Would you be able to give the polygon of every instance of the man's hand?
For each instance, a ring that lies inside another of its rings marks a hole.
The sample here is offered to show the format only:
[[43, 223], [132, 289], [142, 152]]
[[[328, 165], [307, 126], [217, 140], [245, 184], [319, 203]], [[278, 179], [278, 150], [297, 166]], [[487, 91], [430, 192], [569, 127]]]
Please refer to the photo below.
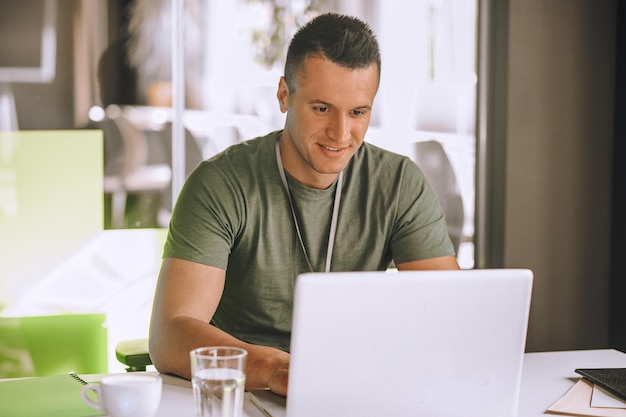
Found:
[[289, 365], [289, 355], [283, 360], [279, 361], [278, 365], [270, 376], [268, 382], [268, 386], [271, 391], [279, 395], [287, 396], [288, 379]]
[[246, 369], [246, 390], [270, 389], [273, 392], [279, 395], [286, 396], [287, 394], [290, 354], [281, 350], [271, 347], [248, 344], [246, 348], [248, 349], [248, 355]]

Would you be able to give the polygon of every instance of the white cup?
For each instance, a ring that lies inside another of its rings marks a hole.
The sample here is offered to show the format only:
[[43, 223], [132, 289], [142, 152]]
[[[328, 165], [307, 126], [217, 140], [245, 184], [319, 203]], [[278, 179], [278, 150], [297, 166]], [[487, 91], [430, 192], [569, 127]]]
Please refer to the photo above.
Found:
[[[80, 393], [84, 401], [94, 409], [105, 412], [111, 417], [150, 417], [154, 416], [159, 406], [162, 389], [162, 380], [159, 375], [131, 374], [124, 374], [105, 376], [99, 384], [86, 384]], [[91, 391], [96, 393], [97, 401], [87, 395]]]

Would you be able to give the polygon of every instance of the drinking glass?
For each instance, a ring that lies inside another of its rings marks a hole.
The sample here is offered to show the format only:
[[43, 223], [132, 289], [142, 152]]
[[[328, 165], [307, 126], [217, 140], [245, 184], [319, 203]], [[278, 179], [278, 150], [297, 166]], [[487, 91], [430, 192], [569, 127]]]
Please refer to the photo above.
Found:
[[222, 346], [204, 347], [195, 349], [190, 352], [192, 382], [197, 414], [202, 417], [241, 417], [243, 413], [243, 407], [245, 376], [245, 362], [247, 355], [247, 351], [239, 348]]

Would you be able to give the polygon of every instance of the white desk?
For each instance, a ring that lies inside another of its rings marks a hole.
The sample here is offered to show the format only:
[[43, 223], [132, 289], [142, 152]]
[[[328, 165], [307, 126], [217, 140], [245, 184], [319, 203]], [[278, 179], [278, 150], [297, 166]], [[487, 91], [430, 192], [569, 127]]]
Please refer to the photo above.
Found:
[[584, 351], [547, 352], [537, 353], [526, 353], [524, 359], [524, 368], [520, 396], [518, 417], [535, 417], [544, 415], [545, 410], [568, 391], [580, 377], [573, 369], [580, 368], [626, 367], [626, 354], [615, 350], [588, 350]]
[[[626, 367], [626, 354], [615, 350], [587, 350], [581, 351], [526, 353], [524, 360], [524, 368], [520, 396], [518, 417], [532, 417], [545, 416], [545, 410], [569, 390], [580, 376], [574, 372], [575, 368], [614, 367]], [[163, 394], [157, 417], [195, 417], [194, 401], [190, 382], [185, 380], [169, 376], [164, 376], [164, 385]], [[265, 417], [263, 413], [252, 404], [246, 393], [246, 401], [244, 407], [244, 416], [249, 417]], [[91, 381], [98, 380], [103, 376], [89, 375], [84, 378]]]

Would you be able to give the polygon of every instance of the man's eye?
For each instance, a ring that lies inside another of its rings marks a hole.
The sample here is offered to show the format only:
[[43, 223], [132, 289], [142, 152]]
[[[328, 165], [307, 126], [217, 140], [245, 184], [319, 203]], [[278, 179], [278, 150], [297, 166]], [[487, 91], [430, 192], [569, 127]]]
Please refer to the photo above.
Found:
[[364, 111], [360, 110], [353, 110], [353, 115], [358, 116], [359, 116], [364, 114]]
[[324, 106], [321, 106], [316, 108], [319, 112], [323, 113], [327, 112], [328, 108]]

